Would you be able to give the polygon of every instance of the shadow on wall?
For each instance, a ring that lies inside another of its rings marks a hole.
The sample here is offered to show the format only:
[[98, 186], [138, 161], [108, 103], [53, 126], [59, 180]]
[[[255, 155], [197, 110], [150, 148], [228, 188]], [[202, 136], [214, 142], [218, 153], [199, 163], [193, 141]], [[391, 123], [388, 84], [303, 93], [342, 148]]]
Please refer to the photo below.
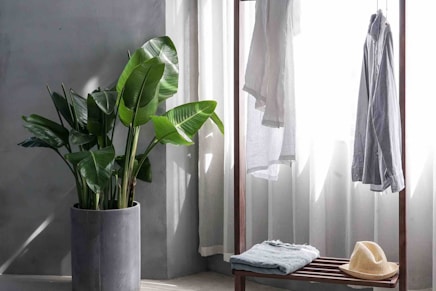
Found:
[[[142, 265], [141, 274], [143, 279], [168, 279], [195, 273], [206, 270], [206, 260], [199, 255], [198, 250], [198, 196], [196, 163], [191, 162], [196, 159], [196, 147], [179, 147], [159, 145], [151, 158], [150, 156], [153, 172], [153, 183], [138, 182], [136, 198], [141, 204], [141, 215]], [[165, 158], [172, 162], [167, 167], [172, 170], [167, 171], [165, 167]]]
[[198, 166], [196, 161], [198, 160], [198, 142], [196, 138], [195, 145], [187, 147], [175, 147], [171, 145], [167, 147], [167, 155], [170, 162], [167, 162], [167, 173], [168, 179], [172, 179], [169, 184], [167, 191], [168, 219], [167, 228], [169, 249], [168, 254], [169, 278], [182, 276], [206, 270], [207, 259], [200, 256], [198, 249], [199, 245], [199, 240], [198, 183]]

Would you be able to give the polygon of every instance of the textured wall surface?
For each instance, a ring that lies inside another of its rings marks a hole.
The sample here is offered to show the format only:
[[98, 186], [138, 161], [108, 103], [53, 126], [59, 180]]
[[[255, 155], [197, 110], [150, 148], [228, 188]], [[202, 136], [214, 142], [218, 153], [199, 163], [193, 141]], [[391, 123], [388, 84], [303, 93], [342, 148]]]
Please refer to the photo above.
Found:
[[[157, 0], [77, 0], [41, 1], [8, 0], [0, 2], [0, 214], [0, 273], [19, 274], [39, 274], [70, 275], [70, 243], [69, 208], [77, 201], [73, 177], [61, 159], [48, 149], [26, 149], [16, 145], [30, 135], [22, 126], [21, 116], [36, 113], [57, 119], [45, 87], [47, 83], [52, 90], [60, 92], [62, 83], [83, 95], [98, 86], [105, 86], [115, 81], [127, 60], [127, 50], [133, 51], [148, 39], [165, 33], [165, 1]], [[167, 209], [172, 209], [167, 204], [165, 167], [166, 149], [162, 145], [151, 159], [154, 172], [154, 184], [143, 184], [139, 183], [136, 198], [141, 204], [142, 244], [142, 278], [165, 278], [170, 273], [181, 272], [168, 270]], [[195, 228], [196, 217], [186, 217], [184, 223]], [[178, 239], [191, 241], [185, 234]], [[189, 245], [195, 250], [197, 245]], [[193, 224], [188, 219], [195, 219]]]

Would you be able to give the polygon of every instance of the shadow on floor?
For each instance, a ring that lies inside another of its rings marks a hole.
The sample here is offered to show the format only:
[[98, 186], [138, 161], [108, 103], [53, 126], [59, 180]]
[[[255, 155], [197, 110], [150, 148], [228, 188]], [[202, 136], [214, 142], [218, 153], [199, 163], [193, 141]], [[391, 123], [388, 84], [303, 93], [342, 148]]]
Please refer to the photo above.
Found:
[[[203, 272], [198, 274], [167, 280], [141, 280], [141, 291], [162, 290], [195, 291], [231, 291], [234, 287], [233, 277], [226, 275], [210, 272]], [[71, 291], [71, 277], [67, 276], [35, 276], [13, 275], [0, 275], [0, 290], [17, 291]], [[247, 291], [273, 291], [286, 290], [263, 285], [248, 281], [246, 288]]]

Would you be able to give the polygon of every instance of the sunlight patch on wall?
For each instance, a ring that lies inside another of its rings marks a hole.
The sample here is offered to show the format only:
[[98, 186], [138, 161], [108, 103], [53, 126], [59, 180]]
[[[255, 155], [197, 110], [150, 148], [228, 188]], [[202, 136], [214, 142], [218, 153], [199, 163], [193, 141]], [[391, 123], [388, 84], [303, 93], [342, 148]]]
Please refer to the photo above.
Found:
[[38, 235], [42, 233], [47, 226], [52, 222], [54, 218], [54, 214], [52, 214], [43, 221], [38, 228], [35, 229], [35, 230], [28, 238], [12, 256], [5, 262], [0, 266], [0, 275], [4, 273], [7, 269], [16, 259], [18, 257], [22, 254], [26, 252], [27, 252], [27, 247]]
[[98, 88], [99, 84], [99, 78], [96, 76], [94, 76], [89, 79], [84, 86], [82, 91], [80, 95], [86, 98], [88, 93], [90, 93], [97, 88]]
[[211, 164], [213, 158], [213, 154], [209, 153], [205, 155], [205, 172], [207, 173]]
[[[176, 159], [176, 161], [171, 162], [167, 163], [168, 173], [168, 179], [167, 183], [169, 194], [168, 199], [168, 209], [172, 210], [171, 216], [169, 218], [170, 222], [168, 225], [168, 230], [173, 234], [175, 233], [178, 227], [180, 216], [183, 210], [186, 201], [187, 191], [189, 190], [189, 186], [191, 182], [192, 176], [185, 168], [181, 167], [182, 161]], [[189, 153], [187, 158], [191, 159], [191, 155]]]

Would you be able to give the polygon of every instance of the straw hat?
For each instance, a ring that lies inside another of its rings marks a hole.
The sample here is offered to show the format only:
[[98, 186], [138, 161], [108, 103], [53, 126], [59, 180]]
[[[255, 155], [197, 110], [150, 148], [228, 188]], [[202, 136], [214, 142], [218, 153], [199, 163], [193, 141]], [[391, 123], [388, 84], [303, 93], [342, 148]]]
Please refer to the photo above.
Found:
[[356, 245], [350, 258], [350, 263], [339, 266], [342, 271], [354, 277], [371, 280], [382, 280], [391, 277], [397, 273], [399, 268], [398, 264], [392, 262], [388, 262], [384, 252], [380, 246], [377, 243], [369, 241], [360, 241], [355, 244]]

